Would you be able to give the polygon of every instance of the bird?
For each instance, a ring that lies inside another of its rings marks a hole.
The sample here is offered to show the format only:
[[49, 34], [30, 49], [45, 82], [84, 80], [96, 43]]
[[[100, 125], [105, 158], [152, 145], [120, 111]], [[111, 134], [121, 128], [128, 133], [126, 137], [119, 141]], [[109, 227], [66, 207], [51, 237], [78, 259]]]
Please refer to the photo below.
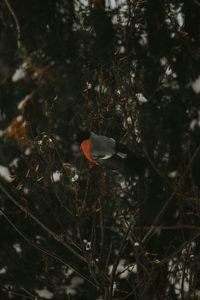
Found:
[[94, 132], [87, 130], [83, 130], [85, 131], [80, 131], [77, 135], [77, 140], [83, 153], [85, 157], [89, 162], [90, 165], [95, 166], [99, 165], [116, 171], [124, 175], [134, 175], [132, 174], [140, 175], [144, 174], [147, 165], [147, 161], [145, 157], [140, 154], [133, 153], [127, 146], [118, 142], [113, 138], [102, 135], [98, 135]]

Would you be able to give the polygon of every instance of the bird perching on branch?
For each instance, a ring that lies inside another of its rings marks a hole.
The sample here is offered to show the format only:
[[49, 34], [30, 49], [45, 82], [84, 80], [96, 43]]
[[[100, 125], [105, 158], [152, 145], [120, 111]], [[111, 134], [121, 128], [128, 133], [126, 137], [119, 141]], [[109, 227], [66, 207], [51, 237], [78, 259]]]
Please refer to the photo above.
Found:
[[91, 165], [100, 165], [110, 169], [115, 170], [119, 173], [126, 175], [143, 175], [148, 164], [147, 160], [142, 155], [138, 155], [129, 150], [127, 146], [119, 143], [114, 139], [106, 136], [98, 135], [93, 132], [87, 131], [81, 131], [77, 136], [77, 140], [84, 155]]

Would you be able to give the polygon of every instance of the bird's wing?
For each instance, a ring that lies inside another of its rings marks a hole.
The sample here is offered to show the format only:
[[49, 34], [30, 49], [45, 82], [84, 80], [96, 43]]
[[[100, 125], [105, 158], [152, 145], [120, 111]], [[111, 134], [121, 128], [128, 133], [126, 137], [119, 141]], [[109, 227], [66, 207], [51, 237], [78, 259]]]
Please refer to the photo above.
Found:
[[120, 152], [117, 152], [116, 154], [123, 159], [127, 158], [127, 156], [128, 154]]
[[91, 147], [90, 150], [92, 158], [95, 159], [101, 158], [102, 159], [107, 159], [109, 158], [116, 153], [115, 147], [115, 143], [116, 144], [114, 139], [106, 137], [107, 136], [99, 136], [93, 133], [92, 132], [90, 139], [91, 143]]
[[97, 159], [101, 159], [105, 160], [110, 158], [114, 155], [112, 154], [108, 155], [100, 156], [96, 157]]
[[113, 155], [112, 157], [105, 159], [98, 159], [97, 162], [101, 165], [105, 167], [113, 170], [116, 171], [121, 174], [125, 175], [125, 176], [129, 174], [129, 170], [126, 168], [126, 164], [125, 160], [120, 157], [116, 155]]

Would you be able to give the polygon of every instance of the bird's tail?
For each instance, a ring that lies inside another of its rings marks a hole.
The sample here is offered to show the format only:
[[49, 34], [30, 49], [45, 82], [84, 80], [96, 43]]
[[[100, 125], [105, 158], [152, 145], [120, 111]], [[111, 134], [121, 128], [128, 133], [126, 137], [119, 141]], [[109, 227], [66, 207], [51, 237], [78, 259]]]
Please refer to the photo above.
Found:
[[125, 157], [118, 155], [119, 152], [123, 154], [125, 154], [125, 148], [118, 148], [118, 152], [110, 158], [109, 158], [105, 160], [101, 160], [101, 165], [102, 165], [113, 170], [115, 170], [119, 173], [123, 174], [125, 176], [131, 176], [135, 175], [142, 176], [145, 172], [145, 171], [149, 164], [147, 159], [141, 155], [133, 154], [135, 153], [130, 152], [130, 150], [126, 148], [127, 152]]

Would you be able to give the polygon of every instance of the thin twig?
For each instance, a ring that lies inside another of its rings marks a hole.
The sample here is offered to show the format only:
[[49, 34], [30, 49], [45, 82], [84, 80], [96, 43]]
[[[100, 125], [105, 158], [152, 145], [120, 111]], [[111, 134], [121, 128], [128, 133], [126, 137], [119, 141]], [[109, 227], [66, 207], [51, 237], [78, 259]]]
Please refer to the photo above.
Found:
[[95, 284], [79, 271], [73, 266], [72, 265], [67, 263], [60, 258], [54, 254], [51, 253], [47, 250], [39, 246], [32, 241], [23, 234], [10, 219], [5, 212], [1, 209], [0, 208], [0, 213], [6, 220], [15, 230], [23, 239], [33, 247], [38, 250], [44, 253], [50, 257], [53, 258], [69, 268], [73, 269], [75, 273], [76, 273], [82, 277], [84, 279], [94, 286], [97, 287]]
[[165, 203], [157, 215], [154, 219], [151, 226], [149, 230], [144, 237], [142, 241], [142, 243], [143, 243], [147, 242], [155, 231], [154, 229], [155, 225], [157, 225], [161, 217], [162, 217], [166, 210], [169, 205], [174, 197], [177, 193], [183, 181], [193, 162], [197, 155], [200, 150], [200, 146], [199, 146], [194, 153], [190, 161], [183, 174], [180, 178], [178, 183], [177, 184], [176, 188], [172, 193], [168, 200]]
[[36, 223], [45, 231], [51, 236], [58, 242], [62, 244], [66, 249], [82, 261], [86, 263], [87, 261], [85, 258], [76, 251], [58, 235], [50, 229], [44, 224], [36, 217], [31, 212], [26, 209], [15, 200], [10, 193], [6, 191], [4, 187], [0, 183], [0, 188], [3, 193], [22, 211], [24, 212], [25, 211], [27, 215], [31, 217], [32, 220]]
[[200, 8], [200, 4], [198, 0], [192, 0], [197, 4]]
[[4, 0], [5, 3], [12, 16], [14, 20], [16, 25], [17, 35], [17, 45], [18, 49], [22, 51], [23, 53], [24, 51], [21, 40], [21, 31], [18, 19], [15, 13], [8, 0]]
[[123, 250], [126, 245], [126, 243], [125, 243], [133, 224], [133, 222], [131, 222], [128, 227], [121, 242], [121, 243], [117, 257], [113, 266], [112, 271], [110, 277], [110, 290], [109, 299], [112, 299], [113, 288], [114, 284], [114, 277], [115, 277], [118, 265], [119, 264], [120, 256]]

